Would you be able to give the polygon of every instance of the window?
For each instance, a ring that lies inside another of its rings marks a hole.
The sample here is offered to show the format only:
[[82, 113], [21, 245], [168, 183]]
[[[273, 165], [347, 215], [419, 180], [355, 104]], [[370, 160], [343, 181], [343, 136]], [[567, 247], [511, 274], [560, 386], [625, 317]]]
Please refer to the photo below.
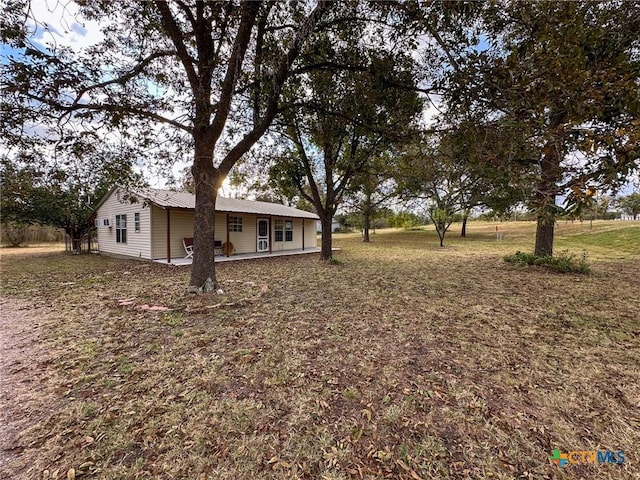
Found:
[[236, 216], [231, 216], [229, 217], [228, 226], [229, 232], [242, 232], [242, 217]]
[[127, 218], [126, 214], [122, 215], [116, 215], [116, 243], [127, 243]]
[[286, 221], [285, 224], [285, 241], [289, 242], [293, 241], [293, 222], [291, 221]]
[[140, 231], [140, 213], [135, 213], [134, 216], [134, 228], [135, 232], [139, 233]]
[[275, 220], [274, 225], [274, 230], [275, 236], [274, 241], [277, 242], [283, 242], [284, 224], [283, 220]]

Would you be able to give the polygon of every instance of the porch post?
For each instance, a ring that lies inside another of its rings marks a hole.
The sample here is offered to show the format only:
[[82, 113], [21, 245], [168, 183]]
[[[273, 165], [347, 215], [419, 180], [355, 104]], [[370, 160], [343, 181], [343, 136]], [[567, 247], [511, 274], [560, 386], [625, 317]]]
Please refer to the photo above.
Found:
[[272, 216], [268, 214], [269, 232], [269, 243], [268, 241], [269, 247], [269, 254], [273, 253], [272, 252], [272, 247], [274, 236], [273, 227]]
[[171, 248], [170, 221], [170, 209], [168, 206], [166, 210], [167, 220], [167, 227], [166, 231], [167, 239], [166, 237], [167, 243], [167, 263], [169, 264], [171, 261]]
[[303, 252], [305, 248], [305, 220], [306, 219], [302, 218], [302, 248]]
[[229, 213], [227, 213], [226, 216], [226, 238], [227, 248], [225, 249], [226, 251], [226, 256], [228, 257], [230, 256], [229, 249], [230, 238], [229, 231]]

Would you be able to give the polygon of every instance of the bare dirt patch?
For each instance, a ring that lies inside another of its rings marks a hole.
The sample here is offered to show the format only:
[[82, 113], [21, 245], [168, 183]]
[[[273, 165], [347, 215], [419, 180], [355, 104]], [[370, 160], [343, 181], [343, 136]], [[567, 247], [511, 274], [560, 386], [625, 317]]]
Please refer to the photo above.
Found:
[[55, 395], [51, 389], [51, 376], [56, 374], [46, 367], [51, 354], [41, 347], [43, 325], [47, 320], [48, 312], [41, 309], [33, 309], [28, 302], [14, 299], [4, 299], [0, 303], [0, 472], [7, 478], [19, 478], [26, 470], [30, 464], [29, 453], [33, 454], [32, 445], [26, 444], [21, 440], [21, 435], [50, 416], [55, 409]]

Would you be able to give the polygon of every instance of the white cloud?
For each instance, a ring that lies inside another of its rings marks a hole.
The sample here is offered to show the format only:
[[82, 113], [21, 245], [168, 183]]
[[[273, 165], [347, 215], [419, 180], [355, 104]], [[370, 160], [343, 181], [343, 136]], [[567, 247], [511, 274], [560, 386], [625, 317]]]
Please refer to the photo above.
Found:
[[44, 47], [51, 48], [58, 46], [69, 47], [75, 51], [97, 43], [104, 39], [97, 22], [87, 20], [83, 18], [77, 5], [72, 2], [63, 2], [59, 0], [32, 0], [30, 7], [30, 20], [29, 25], [33, 29], [35, 42]]

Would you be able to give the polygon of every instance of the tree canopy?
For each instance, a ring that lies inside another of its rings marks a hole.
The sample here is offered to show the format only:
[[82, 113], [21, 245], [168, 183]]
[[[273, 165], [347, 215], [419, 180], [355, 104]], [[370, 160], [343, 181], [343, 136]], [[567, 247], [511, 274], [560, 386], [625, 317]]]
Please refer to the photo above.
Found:
[[617, 201], [618, 206], [622, 209], [624, 213], [635, 219], [640, 215], [640, 192], [634, 192], [628, 195], [620, 197]]
[[471, 111], [507, 132], [515, 132], [508, 142], [496, 146], [504, 149], [500, 155], [504, 161], [526, 166], [525, 170], [535, 186], [528, 199], [538, 218], [535, 254], [543, 256], [552, 254], [554, 221], [559, 209], [555, 202], [559, 195], [566, 195], [568, 210], [575, 211], [587, 198], [587, 188], [616, 188], [625, 182], [630, 172], [638, 168], [640, 129], [640, 98], [639, 94], [640, 64], [637, 54], [640, 42], [636, 27], [640, 19], [640, 7], [635, 2], [556, 2], [534, 3], [506, 1], [489, 3], [483, 14], [483, 26], [487, 33], [488, 48], [470, 51], [453, 78], [456, 86], [448, 91], [447, 100], [455, 112], [465, 116]]
[[[305, 75], [298, 88], [287, 93], [287, 97], [295, 100], [296, 106], [282, 112], [280, 126], [286, 142], [285, 153], [271, 168], [272, 183], [281, 191], [299, 195], [313, 205], [322, 222], [322, 258], [331, 259], [331, 220], [355, 176], [370, 167], [373, 159], [394, 141], [398, 141], [422, 109], [421, 101], [413, 89], [415, 76], [411, 59], [405, 55], [380, 52], [354, 47], [338, 51], [333, 42], [328, 37], [313, 45], [309, 55], [318, 56], [321, 62], [333, 57], [345, 65], [358, 65], [353, 69], [334, 68], [312, 71]], [[348, 58], [355, 55], [357, 59]]]
[[10, 158], [5, 157], [0, 160], [0, 202], [2, 206], [2, 222], [20, 225], [42, 224], [62, 228], [69, 237], [75, 250], [81, 248], [80, 240], [84, 235], [89, 233], [93, 226], [93, 213], [96, 206], [113, 184], [127, 185], [141, 182], [140, 175], [133, 172], [133, 166], [128, 159], [113, 152], [86, 150], [73, 156], [60, 159], [60, 165], [48, 163], [42, 159], [27, 158], [23, 151], [21, 156]]

